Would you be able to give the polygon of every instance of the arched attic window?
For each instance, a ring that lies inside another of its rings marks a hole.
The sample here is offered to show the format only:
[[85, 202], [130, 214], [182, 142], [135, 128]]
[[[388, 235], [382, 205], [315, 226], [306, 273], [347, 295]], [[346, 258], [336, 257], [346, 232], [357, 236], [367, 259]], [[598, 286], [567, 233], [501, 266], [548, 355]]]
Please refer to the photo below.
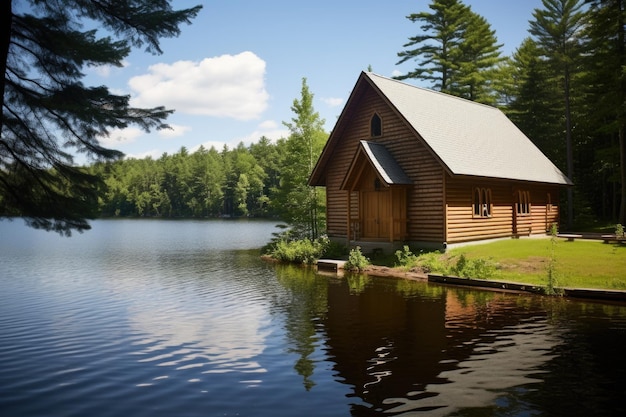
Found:
[[370, 133], [372, 137], [378, 137], [382, 135], [382, 121], [380, 117], [377, 113], [376, 114], [375, 112], [370, 121]]

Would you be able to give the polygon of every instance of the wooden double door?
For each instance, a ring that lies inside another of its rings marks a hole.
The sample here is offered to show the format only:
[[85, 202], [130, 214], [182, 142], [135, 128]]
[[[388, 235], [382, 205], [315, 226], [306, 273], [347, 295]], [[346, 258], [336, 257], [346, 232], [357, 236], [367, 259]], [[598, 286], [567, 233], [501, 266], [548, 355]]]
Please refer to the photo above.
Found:
[[403, 239], [406, 232], [406, 190], [403, 188], [385, 188], [375, 191], [361, 191], [361, 200], [362, 236], [364, 239], [375, 240], [388, 240], [390, 241]]

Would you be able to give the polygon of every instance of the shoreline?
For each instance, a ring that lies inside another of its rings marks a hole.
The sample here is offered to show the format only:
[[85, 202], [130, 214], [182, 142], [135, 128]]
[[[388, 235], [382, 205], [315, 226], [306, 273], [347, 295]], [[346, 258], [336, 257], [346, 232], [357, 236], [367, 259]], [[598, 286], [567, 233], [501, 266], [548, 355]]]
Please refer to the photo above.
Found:
[[[397, 278], [463, 287], [472, 287], [487, 290], [505, 292], [524, 293], [538, 295], [546, 295], [544, 286], [516, 282], [458, 277], [399, 270], [400, 269], [383, 266], [371, 265], [360, 273], [375, 277], [382, 277]], [[577, 299], [597, 301], [626, 303], [626, 291], [588, 288], [560, 288], [555, 288], [559, 296]], [[344, 261], [322, 260], [322, 271], [333, 272], [337, 274], [342, 274]], [[327, 268], [328, 264], [335, 265], [335, 268]], [[320, 271], [319, 260], [316, 268]]]

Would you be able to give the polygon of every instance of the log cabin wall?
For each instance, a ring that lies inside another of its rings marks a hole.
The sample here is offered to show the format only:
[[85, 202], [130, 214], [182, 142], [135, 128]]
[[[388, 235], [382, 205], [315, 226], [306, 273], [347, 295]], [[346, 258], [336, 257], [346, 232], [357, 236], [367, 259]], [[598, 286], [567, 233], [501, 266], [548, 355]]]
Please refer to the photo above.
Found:
[[[348, 204], [351, 210], [350, 217], [358, 219], [358, 206], [359, 196], [358, 192], [349, 192], [340, 188], [346, 175], [358, 146], [359, 140], [366, 139], [369, 131], [369, 119], [361, 112], [349, 111], [360, 107], [360, 98], [355, 96], [355, 106], [347, 109], [347, 113], [343, 115], [347, 120], [346, 125], [338, 140], [332, 156], [332, 163], [327, 166], [326, 174], [327, 232], [329, 237], [347, 238]], [[350, 230], [350, 239], [354, 239], [354, 234], [358, 230]]]
[[[479, 239], [486, 239], [508, 237], [513, 234], [512, 223], [513, 214], [511, 185], [501, 181], [491, 181], [484, 179], [476, 179], [454, 178], [447, 175], [446, 182], [447, 243], [453, 243]], [[479, 217], [474, 215], [474, 193], [476, 188], [489, 190], [491, 194], [491, 215], [487, 217]]]
[[545, 232], [549, 232], [552, 224], [559, 224], [559, 189], [555, 187], [546, 185], [534, 185], [530, 191], [530, 199], [532, 218], [532, 228], [533, 234]]
[[[553, 223], [558, 223], [558, 191], [557, 187], [541, 184], [523, 183], [503, 180], [473, 179], [465, 177], [455, 178], [447, 175], [446, 180], [447, 243], [454, 243], [483, 239], [524, 236], [536, 234], [545, 234]], [[489, 190], [491, 198], [490, 216], [478, 216], [474, 214], [475, 189]], [[520, 207], [520, 192], [527, 192], [526, 208]]]
[[[369, 88], [356, 100], [351, 108], [359, 111], [344, 114], [346, 122], [333, 155], [333, 163], [329, 165], [326, 178], [327, 194], [327, 230], [330, 237], [345, 237], [347, 232], [348, 200], [350, 204], [351, 218], [357, 219], [360, 211], [358, 193], [353, 192], [348, 199], [348, 192], [340, 188], [358, 146], [360, 140], [374, 141], [384, 145], [414, 183], [406, 192], [408, 222], [405, 235], [407, 241], [432, 242], [444, 242], [444, 170], [440, 164], [415, 134], [380, 96]], [[382, 135], [375, 137], [371, 137], [370, 122], [374, 113], [378, 114], [382, 122]], [[355, 226], [351, 226], [351, 239], [355, 238]], [[398, 233], [402, 233], [402, 229], [399, 225]]]

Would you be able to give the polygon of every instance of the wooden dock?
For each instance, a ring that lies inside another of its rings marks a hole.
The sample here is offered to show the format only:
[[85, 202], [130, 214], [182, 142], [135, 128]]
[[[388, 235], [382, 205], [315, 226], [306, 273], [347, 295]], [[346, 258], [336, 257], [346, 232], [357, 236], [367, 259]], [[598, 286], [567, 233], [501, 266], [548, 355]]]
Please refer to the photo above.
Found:
[[332, 271], [336, 271], [344, 269], [344, 266], [346, 262], [345, 260], [320, 259], [317, 262], [318, 271], [319, 270]]

